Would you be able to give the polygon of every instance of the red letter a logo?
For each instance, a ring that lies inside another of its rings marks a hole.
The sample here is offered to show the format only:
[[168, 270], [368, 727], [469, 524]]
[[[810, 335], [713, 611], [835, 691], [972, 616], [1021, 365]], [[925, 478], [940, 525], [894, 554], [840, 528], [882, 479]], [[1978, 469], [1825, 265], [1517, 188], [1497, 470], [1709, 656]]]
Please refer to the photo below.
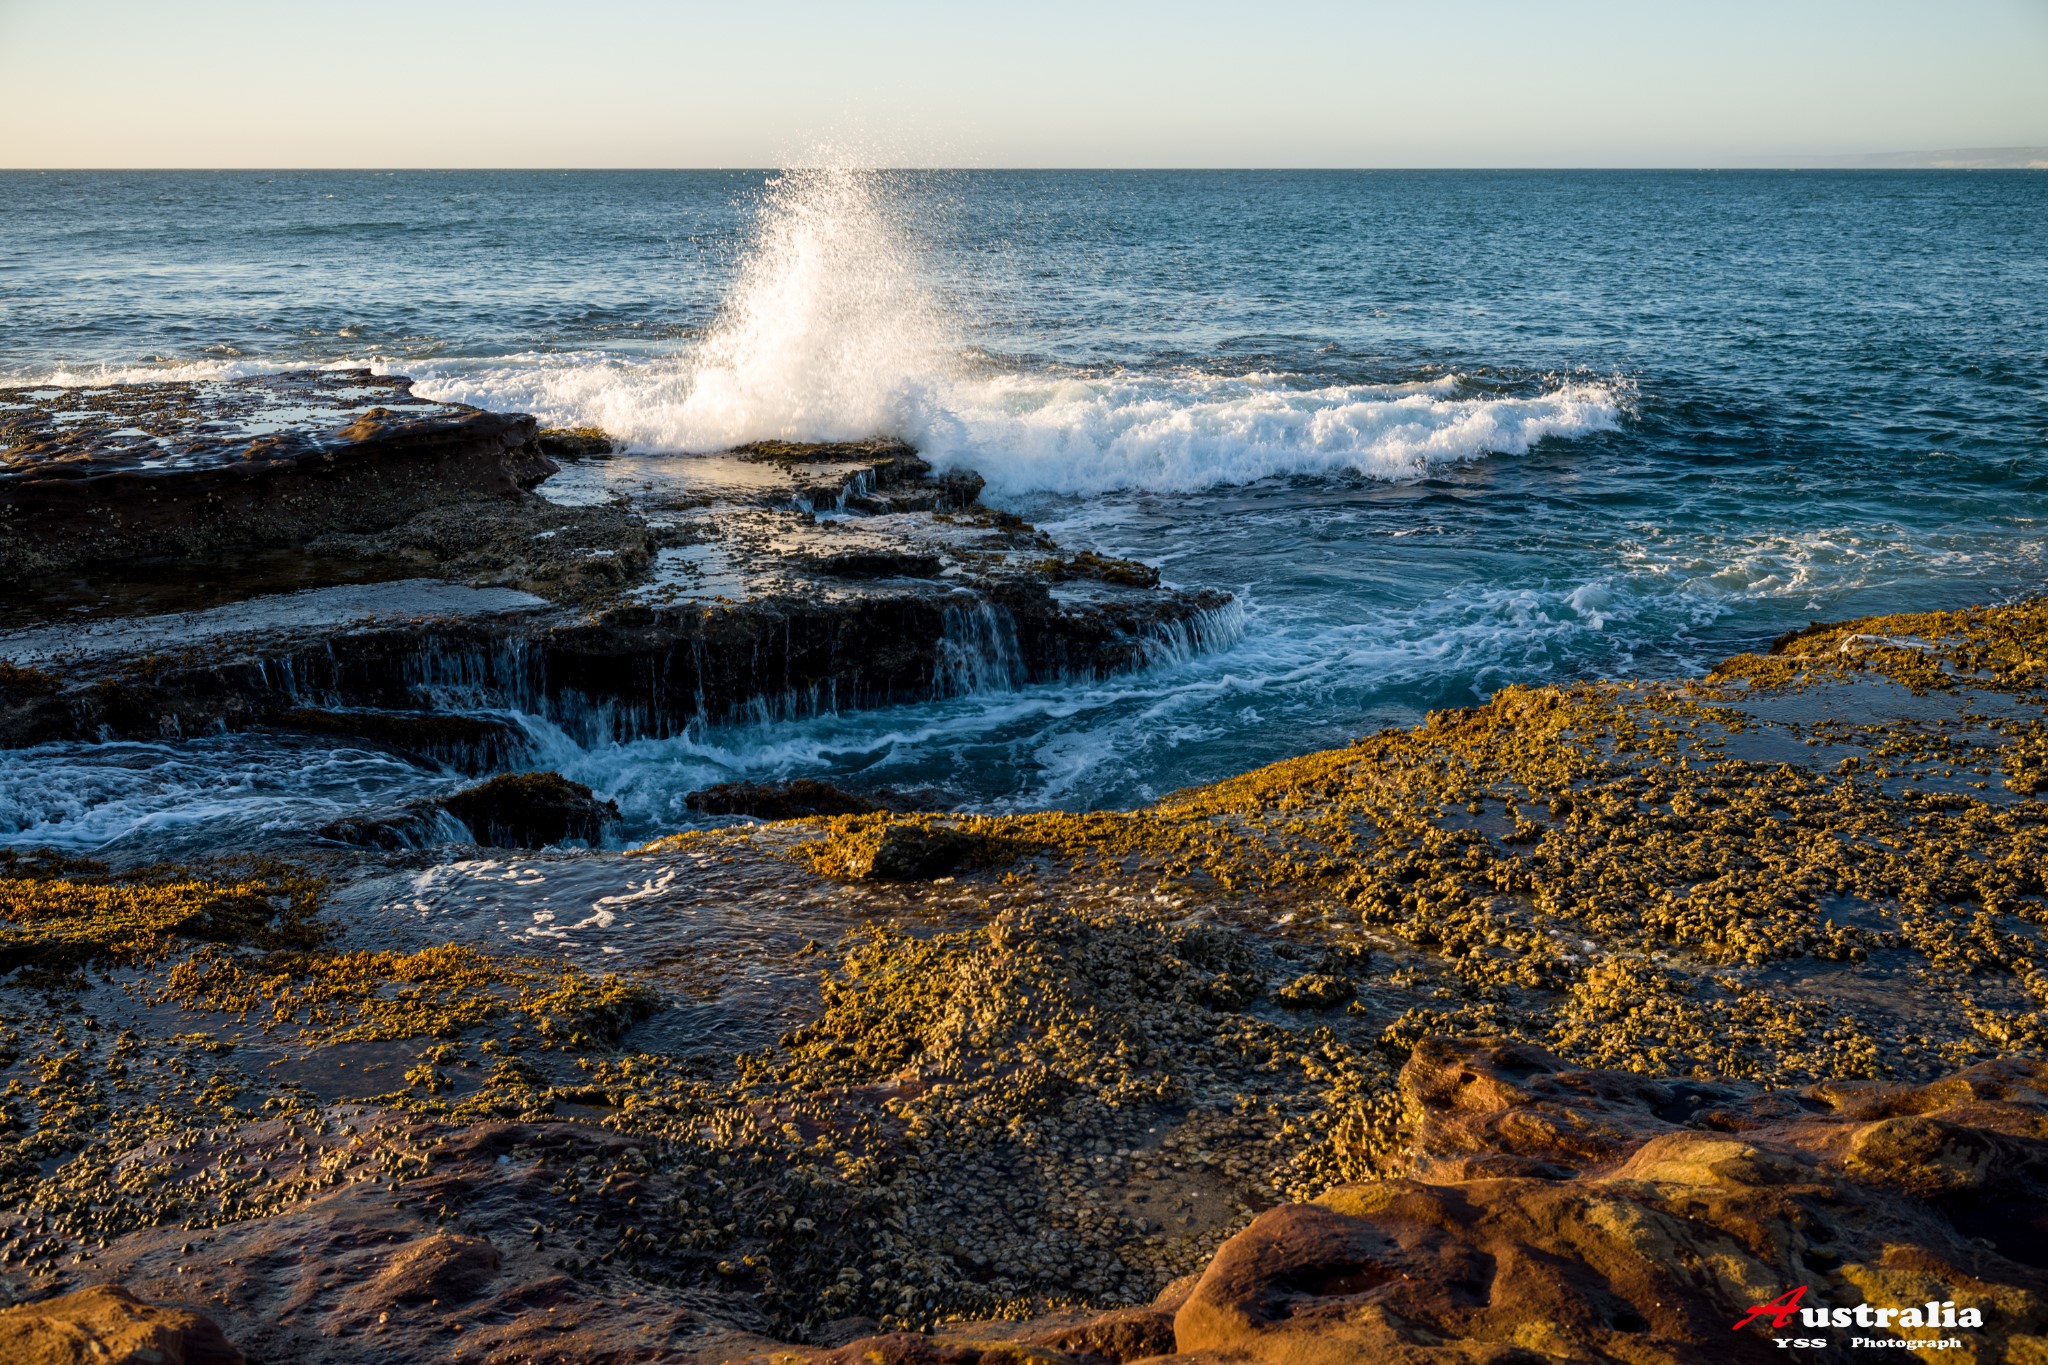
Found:
[[1783, 1330], [1796, 1314], [1807, 1287], [1802, 1285], [1768, 1302], [1751, 1307], [1742, 1319], [1735, 1323], [1732, 1330], [1738, 1331], [1755, 1321], [1768, 1317], [1772, 1330]]

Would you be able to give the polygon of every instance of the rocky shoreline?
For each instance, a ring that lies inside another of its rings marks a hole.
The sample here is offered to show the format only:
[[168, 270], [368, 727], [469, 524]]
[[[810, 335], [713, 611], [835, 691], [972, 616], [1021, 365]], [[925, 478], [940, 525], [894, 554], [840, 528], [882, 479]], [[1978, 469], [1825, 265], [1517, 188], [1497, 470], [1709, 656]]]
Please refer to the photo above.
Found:
[[429, 508], [466, 504], [532, 487], [558, 468], [542, 451], [533, 418], [416, 399], [407, 380], [358, 371], [305, 371], [237, 380], [0, 391], [0, 584], [106, 562], [205, 555], [263, 546], [302, 547], [322, 534], [384, 531]]
[[[537, 433], [533, 420], [410, 399], [406, 381], [343, 370], [257, 381], [108, 390], [0, 391], [0, 441], [11, 442], [0, 486], [0, 578], [16, 590], [12, 630], [0, 630], [0, 746], [264, 729], [352, 738], [482, 775], [530, 761], [528, 737], [508, 712], [545, 720], [585, 743], [662, 737], [747, 715], [793, 716], [921, 700], [977, 686], [1102, 676], [1228, 639], [1237, 627], [1228, 593], [1163, 589], [1149, 567], [1062, 549], [1018, 519], [981, 507], [974, 475], [936, 472], [900, 442], [756, 446], [688, 461], [617, 456], [593, 433]], [[156, 404], [198, 424], [146, 437], [166, 453], [144, 458], [120, 429], [54, 422], [115, 392], [124, 421]], [[110, 479], [124, 520], [86, 531], [50, 499], [91, 497]], [[278, 408], [238, 408], [252, 385], [272, 404], [295, 398], [298, 427], [276, 432]], [[286, 566], [274, 554], [280, 537], [305, 548]], [[363, 485], [404, 485], [400, 496], [362, 497]], [[222, 500], [219, 481], [231, 477], [245, 497]]]
[[[702, 792], [698, 810], [763, 820], [675, 834], [630, 850], [434, 848], [426, 837], [322, 838], [189, 866], [106, 866], [55, 855], [0, 854], [0, 1302], [0, 1328], [51, 1359], [401, 1361], [1094, 1365], [1113, 1362], [1730, 1361], [1786, 1358], [1748, 1311], [1805, 1285], [1807, 1304], [1898, 1308], [1876, 1337], [1951, 1337], [1943, 1361], [2048, 1361], [2048, 882], [2048, 601], [1810, 627], [1699, 679], [1525, 688], [1130, 811], [963, 816], [815, 784]], [[657, 733], [735, 709], [929, 696], [995, 668], [1022, 681], [1130, 667], [1229, 627], [1227, 599], [1160, 587], [1145, 567], [1059, 549], [893, 443], [744, 449], [687, 471], [584, 446], [542, 490], [491, 493], [489, 521], [519, 518], [520, 535], [374, 531], [389, 573], [263, 598], [14, 626], [0, 641], [5, 741], [289, 726], [425, 754], [479, 776], [519, 765], [518, 741], [450, 700], [514, 704], [611, 734]], [[555, 779], [465, 792], [464, 830], [506, 844], [588, 843], [602, 805]], [[1919, 1334], [1901, 1313], [1934, 1301], [1976, 1309], [1982, 1325]], [[457, 501], [433, 525], [478, 525]]]

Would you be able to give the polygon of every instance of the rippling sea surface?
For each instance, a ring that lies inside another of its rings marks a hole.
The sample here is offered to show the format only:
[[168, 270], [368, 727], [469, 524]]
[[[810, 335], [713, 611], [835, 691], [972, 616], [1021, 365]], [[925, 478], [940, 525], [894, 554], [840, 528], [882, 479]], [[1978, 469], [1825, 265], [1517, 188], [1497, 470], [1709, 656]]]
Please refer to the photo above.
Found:
[[[2027, 172], [683, 173], [0, 173], [0, 383], [180, 377], [352, 362], [415, 376], [423, 393], [608, 428], [636, 449], [683, 458], [749, 438], [900, 435], [989, 479], [988, 499], [1036, 520], [1062, 541], [1153, 561], [1172, 583], [1229, 587], [1246, 606], [1244, 634], [1231, 648], [1107, 682], [1032, 687], [590, 751], [556, 740], [545, 760], [620, 800], [637, 834], [680, 822], [682, 794], [717, 780], [802, 775], [939, 790], [963, 805], [1124, 805], [1486, 696], [1502, 684], [1613, 675], [1683, 675], [1815, 618], [1986, 601], [2041, 590], [2048, 491], [2048, 175]], [[172, 848], [295, 827], [452, 780], [375, 754], [271, 752], [253, 738], [0, 756], [0, 842]]]

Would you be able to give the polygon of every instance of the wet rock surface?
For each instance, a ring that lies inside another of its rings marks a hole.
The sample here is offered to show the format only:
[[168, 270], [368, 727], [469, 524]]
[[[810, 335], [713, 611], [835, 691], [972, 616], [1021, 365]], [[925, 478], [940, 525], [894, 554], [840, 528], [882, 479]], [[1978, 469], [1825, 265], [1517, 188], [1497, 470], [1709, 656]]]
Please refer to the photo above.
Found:
[[608, 829], [617, 824], [619, 816], [616, 803], [597, 799], [589, 787], [550, 772], [502, 775], [438, 801], [438, 807], [461, 821], [486, 845], [515, 848], [541, 848], [573, 841], [588, 845], [600, 845]]
[[[2048, 868], [2048, 605], [2034, 602], [1815, 627], [1694, 681], [1528, 688], [1128, 811], [932, 815], [797, 787], [705, 795], [767, 822], [685, 831], [626, 852], [291, 844], [178, 867], [13, 854], [0, 858], [0, 1302], [41, 1306], [100, 1284], [203, 1311], [251, 1360], [994, 1361], [1712, 1360], [1777, 1357], [1764, 1329], [1729, 1324], [1797, 1284], [1836, 1304], [1974, 1303], [1989, 1324], [1944, 1359], [2024, 1360], [2041, 1349]], [[652, 552], [611, 579], [490, 575], [620, 556], [544, 523], [575, 555], [467, 567], [460, 581], [419, 576], [435, 534], [392, 542], [405, 576], [135, 616], [109, 605], [0, 638], [0, 718], [10, 737], [195, 734], [221, 725], [350, 738], [445, 765], [448, 794], [523, 759], [520, 716], [598, 739], [665, 733], [748, 706], [842, 704], [1132, 665], [1217, 623], [1220, 599], [1144, 586], [1142, 571], [1055, 547], [888, 442], [655, 461], [619, 451], [566, 466], [519, 516], [584, 511]], [[559, 778], [542, 806], [477, 797], [476, 819], [545, 843], [602, 814]], [[916, 556], [920, 574], [822, 575], [817, 565], [869, 553]]]
[[882, 808], [882, 804], [866, 796], [842, 790], [831, 784], [809, 778], [777, 783], [727, 783], [689, 794], [685, 801], [691, 809], [714, 815], [742, 815], [771, 820], [870, 813]]
[[598, 846], [619, 823], [617, 803], [598, 799], [589, 787], [552, 772], [502, 774], [444, 797], [412, 803], [397, 811], [353, 817], [323, 826], [318, 832], [324, 838], [358, 847], [389, 850], [421, 849], [439, 843], [471, 843], [499, 849], [540, 849], [558, 845]]
[[244, 379], [124, 386], [0, 390], [0, 581], [18, 585], [73, 565], [158, 556], [193, 556], [264, 545], [301, 545], [321, 533], [366, 533], [399, 524], [429, 506], [518, 494], [557, 470], [536, 444], [533, 419], [416, 398], [408, 380], [356, 370], [298, 372]]
[[[600, 432], [534, 434], [532, 421], [406, 398], [405, 380], [325, 372], [225, 384], [40, 391], [11, 398], [16, 445], [0, 500], [52, 481], [82, 488], [103, 477], [164, 481], [316, 476], [333, 467], [379, 483], [375, 494], [336, 482], [332, 516], [264, 492], [262, 525], [223, 522], [191, 540], [174, 497], [152, 483], [132, 516], [163, 521], [120, 553], [158, 559], [50, 574], [46, 591], [14, 600], [0, 641], [0, 745], [272, 729], [354, 738], [471, 773], [526, 766], [536, 753], [508, 715], [530, 716], [586, 745], [665, 737], [749, 715], [791, 716], [937, 697], [988, 685], [1102, 676], [1231, 637], [1228, 594], [1161, 589], [1150, 570], [1084, 555], [1066, 557], [1025, 523], [977, 504], [980, 479], [963, 471], [937, 472], [903, 443], [759, 444], [718, 456], [652, 458], [614, 451]], [[299, 404], [271, 454], [246, 456], [237, 431], [288, 401]], [[20, 552], [53, 555], [68, 530], [24, 504], [8, 524], [50, 533]], [[414, 491], [408, 460], [428, 460], [421, 442], [462, 478]], [[131, 438], [107, 424], [149, 410], [158, 431]], [[515, 455], [457, 441], [488, 426]], [[347, 404], [381, 396], [386, 417], [356, 420]], [[283, 542], [298, 550], [288, 565], [261, 546]], [[126, 505], [91, 493], [90, 507]]]

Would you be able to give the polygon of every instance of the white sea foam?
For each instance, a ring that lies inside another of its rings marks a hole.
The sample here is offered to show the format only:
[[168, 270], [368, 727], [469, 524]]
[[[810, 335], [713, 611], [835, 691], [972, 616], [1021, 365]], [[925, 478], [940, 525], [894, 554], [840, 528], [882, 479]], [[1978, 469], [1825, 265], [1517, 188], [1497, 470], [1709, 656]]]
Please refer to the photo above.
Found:
[[1621, 407], [1612, 387], [1595, 383], [1565, 384], [1533, 397], [1455, 397], [1456, 375], [1423, 385], [1299, 387], [1274, 374], [1248, 377], [1108, 378], [1052, 384], [1014, 375], [991, 383], [933, 424], [926, 443], [944, 460], [975, 465], [1001, 492], [1047, 491], [1086, 493], [1123, 488], [1186, 491], [1289, 474], [1356, 474], [1385, 479], [1411, 479], [1437, 466], [1495, 454], [1520, 455], [1545, 436], [1572, 436], [1615, 427]]
[[1794, 529], [1714, 530], [1639, 524], [1630, 527], [1636, 537], [1616, 545], [1617, 564], [1634, 580], [1702, 600], [1731, 603], [1773, 600], [1797, 602], [1809, 611], [1830, 611], [1847, 593], [1898, 592], [1929, 579], [1963, 584], [1987, 569], [2009, 574], [2048, 562], [2048, 548], [2024, 518], [1998, 524], [1967, 524], [1929, 530], [1880, 521]]
[[206, 358], [187, 361], [89, 365], [66, 362], [44, 366], [0, 368], [0, 386], [79, 388], [167, 382], [195, 382], [243, 378], [304, 369], [356, 369], [386, 364], [375, 358], [347, 359], [314, 363], [286, 356]]
[[1565, 381], [1522, 396], [1468, 396], [1456, 374], [1407, 385], [1315, 385], [1280, 374], [1080, 374], [969, 363], [964, 322], [949, 304], [918, 227], [933, 209], [900, 179], [869, 171], [830, 168], [788, 172], [770, 185], [754, 240], [717, 322], [692, 350], [673, 358], [531, 353], [484, 364], [440, 360], [415, 368], [423, 395], [533, 411], [549, 424], [601, 426], [641, 451], [682, 453], [715, 450], [753, 439], [831, 440], [890, 435], [907, 438], [942, 464], [973, 467], [1000, 493], [1136, 490], [1186, 491], [1289, 474], [1353, 474], [1406, 480], [1437, 466], [1494, 454], [1521, 454], [1546, 436], [1573, 436], [1616, 427], [1624, 404], [1619, 384]]
[[[1625, 388], [1615, 381], [1563, 380], [1518, 395], [1473, 394], [1456, 374], [1397, 385], [1326, 384], [1283, 374], [1076, 372], [969, 361], [969, 326], [924, 241], [945, 211], [919, 183], [876, 171], [830, 167], [789, 171], [769, 183], [759, 207], [753, 237], [719, 317], [697, 342], [669, 357], [591, 351], [413, 359], [379, 355], [327, 362], [413, 375], [423, 396], [533, 413], [548, 425], [598, 425], [642, 452], [692, 454], [765, 438], [824, 440], [900, 435], [943, 465], [977, 469], [997, 496], [1046, 491], [1083, 494], [1125, 489], [1183, 492], [1292, 474], [1411, 479], [1435, 467], [1497, 454], [1520, 455], [1542, 439], [1613, 429], [1624, 412]], [[235, 357], [168, 365], [60, 369], [34, 382], [81, 384], [234, 377], [286, 367], [276, 359]]]
[[389, 754], [254, 735], [231, 735], [177, 742], [58, 743], [0, 752], [0, 847], [54, 847], [73, 852], [140, 846], [163, 852], [259, 841], [276, 830], [302, 830], [377, 803], [398, 804], [426, 787], [456, 785], [455, 779], [426, 775], [416, 766]]
[[889, 385], [840, 374], [835, 397], [806, 399], [796, 371], [783, 372], [771, 386], [723, 366], [705, 370], [593, 354], [516, 357], [488, 367], [437, 362], [415, 369], [422, 395], [534, 412], [551, 425], [599, 425], [639, 451], [684, 453], [715, 450], [752, 439], [849, 439], [880, 434], [903, 436], [941, 464], [976, 469], [997, 495], [1033, 492], [1092, 493], [1121, 489], [1182, 492], [1285, 475], [1356, 475], [1407, 480], [1440, 466], [1496, 455], [1522, 455], [1539, 441], [1617, 428], [1626, 396], [1617, 382], [1566, 381], [1526, 396], [1460, 396], [1456, 374], [1423, 384], [1303, 386], [1280, 374], [1059, 376], [1040, 372], [903, 374]]

